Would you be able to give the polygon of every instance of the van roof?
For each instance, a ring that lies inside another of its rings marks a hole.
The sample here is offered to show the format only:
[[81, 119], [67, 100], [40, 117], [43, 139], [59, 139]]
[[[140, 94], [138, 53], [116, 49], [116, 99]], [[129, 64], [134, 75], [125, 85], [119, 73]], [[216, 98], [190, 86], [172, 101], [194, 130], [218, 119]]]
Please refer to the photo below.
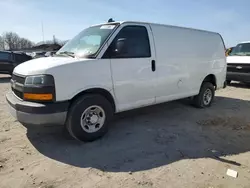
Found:
[[95, 26], [102, 25], [117, 24], [132, 23], [139, 24], [143, 24], [158, 25], [172, 27], [180, 28], [185, 29], [195, 30], [198, 31], [211, 33], [216, 34], [220, 34], [217, 32], [209, 31], [205, 30], [192, 28], [179, 26], [165, 24], [153, 23], [149, 22], [135, 21], [118, 21], [114, 22], [105, 22], [107, 23], [92, 25]]
[[242, 41], [244, 42], [240, 42], [239, 44], [250, 43], [250, 41]]

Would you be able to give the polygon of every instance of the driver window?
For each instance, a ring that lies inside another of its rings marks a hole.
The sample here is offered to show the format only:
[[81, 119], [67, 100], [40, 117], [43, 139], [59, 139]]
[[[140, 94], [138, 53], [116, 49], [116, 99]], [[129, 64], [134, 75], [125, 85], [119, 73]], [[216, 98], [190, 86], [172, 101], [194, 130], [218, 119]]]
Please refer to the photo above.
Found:
[[149, 41], [148, 34], [146, 27], [142, 26], [125, 26], [125, 27], [121, 29], [121, 30], [115, 38], [108, 49], [104, 55], [104, 58], [115, 58], [142, 58], [151, 57], [150, 45]]

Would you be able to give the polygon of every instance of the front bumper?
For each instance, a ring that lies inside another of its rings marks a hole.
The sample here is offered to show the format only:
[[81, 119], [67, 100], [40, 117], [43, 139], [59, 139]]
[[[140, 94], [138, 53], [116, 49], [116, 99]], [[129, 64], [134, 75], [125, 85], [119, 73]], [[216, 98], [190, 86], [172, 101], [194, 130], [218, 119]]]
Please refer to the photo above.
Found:
[[6, 100], [7, 100], [10, 112], [18, 121], [25, 124], [36, 125], [62, 125], [64, 124], [66, 120], [69, 103], [68, 101], [66, 102], [51, 103], [45, 104], [38, 103], [19, 100], [12, 92], [10, 92], [6, 94]]
[[226, 80], [230, 80], [231, 82], [231, 80], [236, 81], [246, 82], [250, 82], [250, 73], [246, 73], [232, 72], [227, 72], [227, 75]]

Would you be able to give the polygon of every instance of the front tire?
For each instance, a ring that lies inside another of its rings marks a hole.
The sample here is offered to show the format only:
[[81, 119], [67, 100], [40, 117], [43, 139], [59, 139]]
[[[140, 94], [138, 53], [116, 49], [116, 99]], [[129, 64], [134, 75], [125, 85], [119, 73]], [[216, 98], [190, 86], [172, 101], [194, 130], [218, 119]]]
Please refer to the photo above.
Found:
[[103, 136], [107, 133], [108, 129], [108, 125], [113, 115], [114, 110], [113, 110], [112, 106], [108, 100], [104, 97], [100, 95], [94, 94], [88, 94], [90, 95], [85, 95], [74, 101], [70, 108], [67, 119], [66, 123], [66, 127], [68, 131], [71, 136], [78, 140], [87, 142], [95, 140]]
[[193, 101], [195, 106], [199, 108], [203, 108], [211, 106], [211, 104], [213, 100], [215, 92], [215, 88], [213, 84], [209, 82], [204, 82], [201, 87], [200, 91], [198, 95], [194, 97]]

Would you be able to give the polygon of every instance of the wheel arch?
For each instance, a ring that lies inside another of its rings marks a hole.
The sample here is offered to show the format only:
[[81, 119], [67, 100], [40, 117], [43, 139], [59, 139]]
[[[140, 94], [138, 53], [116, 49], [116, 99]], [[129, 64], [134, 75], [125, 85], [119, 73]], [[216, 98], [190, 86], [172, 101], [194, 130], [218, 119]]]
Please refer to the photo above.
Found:
[[217, 80], [215, 75], [214, 74], [210, 74], [208, 75], [204, 78], [202, 83], [207, 82], [209, 82], [213, 84], [215, 88], [216, 91], [217, 85]]
[[70, 100], [71, 102], [71, 104], [80, 97], [87, 94], [98, 94], [106, 98], [111, 104], [114, 111], [115, 113], [116, 111], [116, 106], [115, 101], [113, 96], [110, 92], [105, 89], [101, 88], [90, 88], [92, 89], [87, 89], [82, 91], [77, 94]]

